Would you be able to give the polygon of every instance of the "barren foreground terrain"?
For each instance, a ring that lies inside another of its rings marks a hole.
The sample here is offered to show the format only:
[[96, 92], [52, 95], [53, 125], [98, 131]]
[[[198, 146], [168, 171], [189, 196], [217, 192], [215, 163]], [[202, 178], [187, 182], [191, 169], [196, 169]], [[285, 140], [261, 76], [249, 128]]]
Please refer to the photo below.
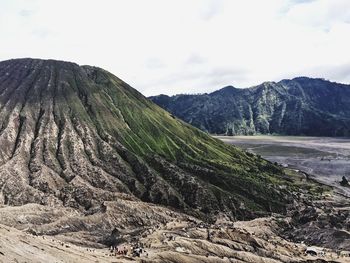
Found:
[[[35, 235], [2, 225], [0, 225], [0, 262], [132, 262], [136, 261], [141, 262], [238, 262], [265, 263], [290, 262], [350, 262], [350, 258], [345, 256], [344, 252], [338, 254], [335, 250], [316, 248], [324, 251], [325, 256], [321, 257], [305, 255], [306, 244], [294, 243], [282, 238], [278, 235], [279, 224], [288, 224], [287, 219], [276, 217], [255, 219], [251, 221], [240, 221], [233, 223], [225, 220], [219, 221], [212, 225], [208, 225], [191, 219], [182, 221], [176, 218], [158, 226], [144, 231], [138, 242], [142, 243], [145, 251], [138, 257], [132, 256], [130, 252], [126, 255], [118, 255], [107, 248], [91, 248], [73, 244], [67, 241], [61, 236]], [[80, 234], [83, 240], [83, 233]]]
[[[285, 216], [277, 214], [252, 220], [233, 222], [223, 214], [218, 214], [216, 222], [209, 223], [161, 206], [128, 199], [121, 195], [118, 201], [104, 202], [104, 210], [93, 214], [79, 213], [74, 209], [61, 206], [51, 207], [35, 204], [28, 204], [20, 206], [1, 206], [0, 211], [0, 262], [136, 262], [248, 262], [252, 263], [303, 262], [349, 262], [350, 240], [347, 227], [349, 223], [349, 200], [326, 189], [315, 199], [306, 193], [301, 203], [295, 208]], [[312, 188], [319, 189], [317, 183], [306, 180], [303, 173], [290, 173], [292, 179]], [[119, 255], [115, 250], [111, 251], [107, 243], [118, 243], [118, 248], [126, 251], [125, 255]], [[313, 247], [322, 254], [313, 256], [304, 254], [307, 247]], [[109, 238], [104, 239], [112, 225], [119, 226], [118, 231], [112, 231]], [[143, 250], [139, 255], [134, 254], [135, 248]]]

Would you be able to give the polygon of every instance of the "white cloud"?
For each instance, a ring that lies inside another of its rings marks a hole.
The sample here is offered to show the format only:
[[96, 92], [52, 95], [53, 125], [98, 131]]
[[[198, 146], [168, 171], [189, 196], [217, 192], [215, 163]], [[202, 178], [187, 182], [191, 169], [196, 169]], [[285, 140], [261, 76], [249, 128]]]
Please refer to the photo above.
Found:
[[0, 0], [0, 60], [19, 57], [32, 57], [62, 59], [84, 64], [96, 65], [105, 68], [123, 79], [147, 96], [161, 93], [172, 94], [184, 92], [205, 92], [214, 90], [226, 85], [233, 85], [237, 87], [247, 87], [268, 80], [274, 80], [301, 75], [319, 76], [341, 82], [349, 81], [349, 75], [344, 73], [344, 65], [350, 65], [350, 55], [348, 51], [350, 44], [350, 1], [346, 0], [219, 0], [107, 0], [94, 1], [90, 0], [60, 1], [46, 0]]

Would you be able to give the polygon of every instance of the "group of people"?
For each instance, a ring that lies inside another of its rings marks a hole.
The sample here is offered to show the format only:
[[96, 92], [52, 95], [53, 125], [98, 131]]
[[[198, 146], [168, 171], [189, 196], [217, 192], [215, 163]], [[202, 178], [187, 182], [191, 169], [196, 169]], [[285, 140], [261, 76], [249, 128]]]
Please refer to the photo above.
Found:
[[148, 255], [148, 254], [143, 248], [137, 247], [133, 249], [132, 256], [135, 257], [139, 257], [144, 253], [145, 253], [147, 257]]
[[114, 255], [130, 255], [134, 257], [139, 257], [143, 254], [147, 255], [148, 257], [148, 253], [144, 250], [143, 246], [138, 246], [138, 245], [131, 247], [128, 245], [122, 245], [120, 246], [111, 246], [110, 251], [112, 253], [114, 253]]
[[115, 253], [117, 255], [127, 255], [129, 250], [130, 249], [126, 246], [111, 246], [111, 250], [110, 251], [111, 253]]

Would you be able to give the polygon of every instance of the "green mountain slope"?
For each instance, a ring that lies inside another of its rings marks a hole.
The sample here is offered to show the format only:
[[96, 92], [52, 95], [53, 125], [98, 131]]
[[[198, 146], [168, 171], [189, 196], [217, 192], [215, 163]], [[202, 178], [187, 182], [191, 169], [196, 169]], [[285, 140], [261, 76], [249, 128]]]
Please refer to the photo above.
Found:
[[151, 97], [151, 100], [170, 112], [187, 122], [205, 131], [215, 134], [240, 135], [267, 134], [323, 136], [350, 136], [350, 86], [331, 82], [321, 79], [312, 79], [304, 77], [288, 80], [283, 80], [277, 83], [273, 82], [267, 82], [252, 88], [244, 89], [237, 89], [230, 86], [209, 94], [197, 95], [178, 95], [171, 97], [163, 95]]
[[264, 212], [283, 212], [290, 201], [290, 196], [287, 190], [281, 190], [280, 185], [289, 184], [284, 180], [282, 171], [266, 161], [223, 143], [172, 116], [118, 78], [103, 69], [66, 62], [50, 60], [26, 59], [17, 59], [0, 62], [0, 143], [1, 147], [0, 164], [0, 175], [1, 203], [9, 205], [20, 205], [28, 203], [37, 203], [45, 205], [60, 204], [91, 213], [105, 201], [112, 201], [123, 197], [166, 205], [198, 216], [213, 215], [220, 211], [234, 217], [243, 218], [251, 217]]

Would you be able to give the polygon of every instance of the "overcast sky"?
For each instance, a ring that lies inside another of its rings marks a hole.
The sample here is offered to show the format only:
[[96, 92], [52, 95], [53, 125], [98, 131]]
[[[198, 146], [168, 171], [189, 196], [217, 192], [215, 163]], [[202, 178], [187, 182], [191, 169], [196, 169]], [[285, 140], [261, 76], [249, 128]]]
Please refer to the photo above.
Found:
[[24, 57], [49, 58], [72, 61], [81, 64], [95, 65], [107, 69], [146, 95], [209, 92], [230, 85], [241, 88], [259, 84], [265, 81], [272, 81], [299, 76], [321, 77], [339, 82], [350, 83], [350, 0], [170, 0], [95, 0], [0, 0], [0, 60]]

